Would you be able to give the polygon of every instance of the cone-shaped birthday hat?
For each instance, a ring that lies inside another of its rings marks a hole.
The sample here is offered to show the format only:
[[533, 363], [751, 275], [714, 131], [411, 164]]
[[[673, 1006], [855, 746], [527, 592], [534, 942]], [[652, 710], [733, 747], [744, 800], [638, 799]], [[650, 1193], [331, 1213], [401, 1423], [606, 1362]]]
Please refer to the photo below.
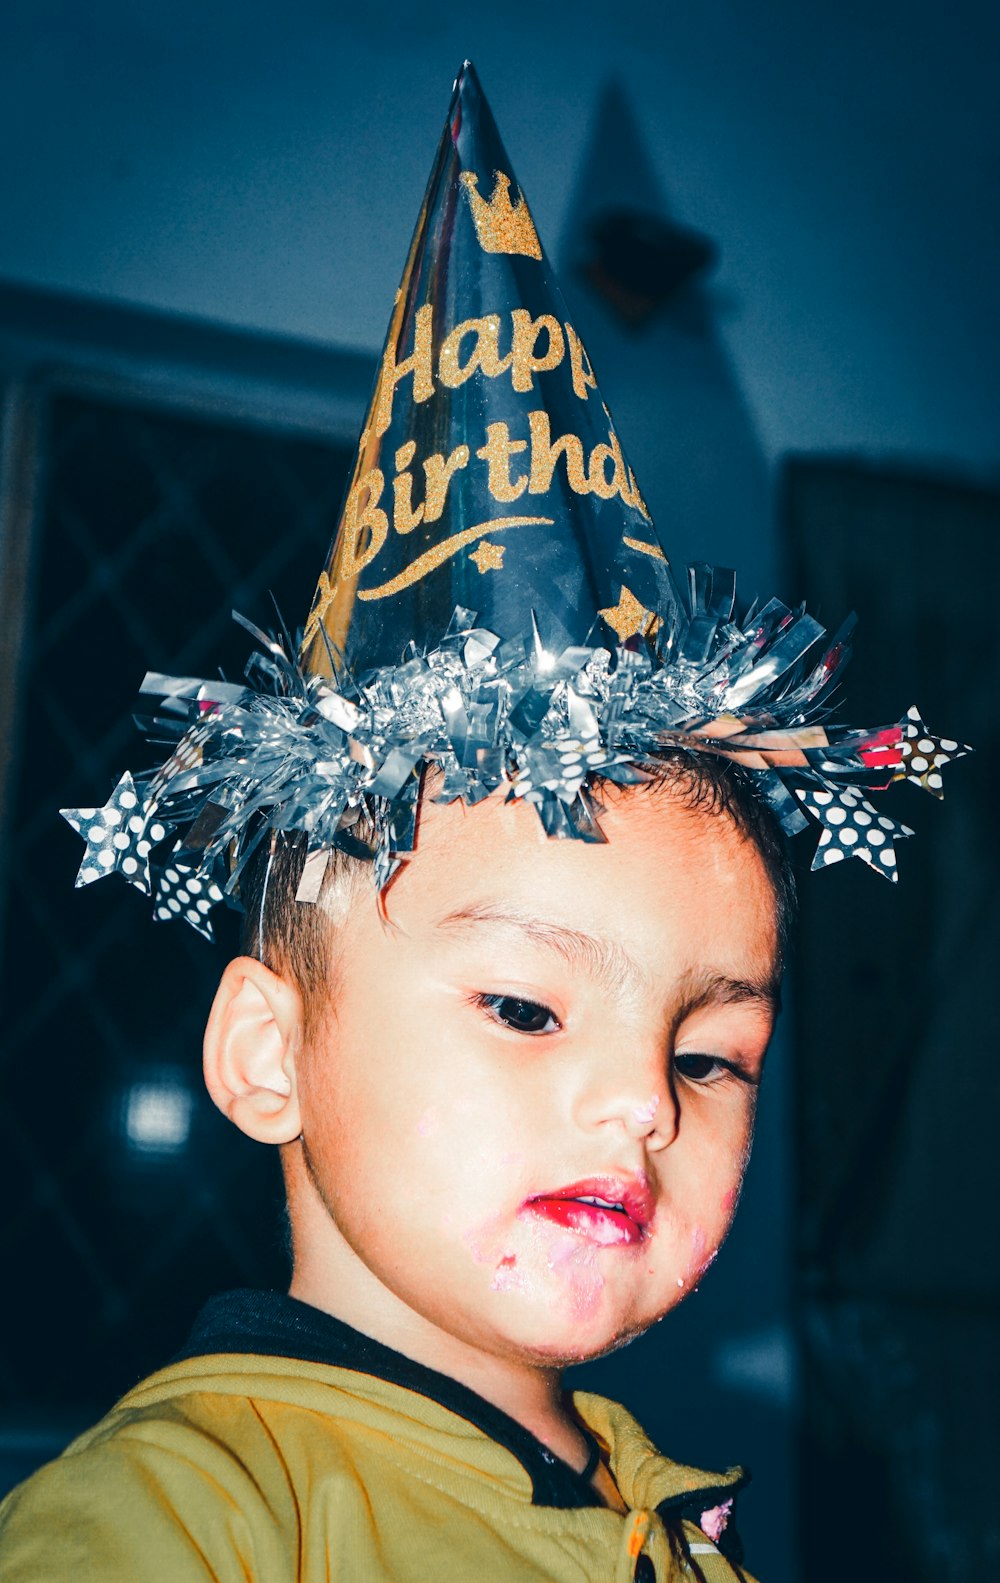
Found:
[[594, 780], [634, 782], [664, 754], [714, 754], [737, 766], [789, 835], [815, 822], [820, 828], [814, 868], [858, 856], [879, 874], [896, 879], [895, 842], [912, 834], [863, 795], [905, 778], [940, 796], [942, 766], [965, 750], [928, 732], [914, 709], [890, 726], [864, 731], [829, 724], [828, 695], [849, 653], [850, 622], [829, 644], [811, 616], [772, 600], [736, 617], [733, 573], [695, 565], [680, 595], [580, 340], [571, 322], [475, 74], [467, 64], [459, 76], [398, 294], [334, 545], [296, 653], [244, 621], [259, 645], [241, 684], [147, 675], [142, 723], [151, 739], [175, 744], [160, 768], [123, 777], [103, 807], [62, 810], [87, 843], [77, 885], [115, 873], [154, 896], [157, 918], [181, 917], [209, 935], [208, 911], [222, 899], [239, 906], [241, 877], [255, 851], [290, 839], [303, 853], [299, 901], [316, 902], [333, 848], [361, 854], [365, 836], [379, 887], [412, 848], [423, 771], [436, 767], [435, 797], [475, 803], [496, 792], [534, 804], [548, 835], [601, 840]]
[[530, 630], [533, 616], [544, 643], [554, 651], [585, 640], [596, 630], [611, 642], [645, 632], [670, 595], [664, 555], [579, 336], [572, 322], [474, 69], [466, 62], [457, 81], [397, 296], [336, 539], [306, 626], [302, 657], [305, 668], [329, 676], [334, 653], [356, 673], [399, 662], [406, 642], [436, 643], [458, 606], [477, 612], [480, 623], [505, 639]]

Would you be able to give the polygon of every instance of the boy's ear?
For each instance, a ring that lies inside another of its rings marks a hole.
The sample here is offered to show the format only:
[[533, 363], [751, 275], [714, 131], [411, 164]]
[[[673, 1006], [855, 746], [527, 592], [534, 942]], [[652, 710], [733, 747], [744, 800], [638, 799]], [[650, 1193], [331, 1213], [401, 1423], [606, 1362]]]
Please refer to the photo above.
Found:
[[239, 957], [229, 963], [222, 976], [207, 1024], [204, 1041], [204, 1071], [206, 1086], [216, 1106], [247, 1135], [259, 1141], [277, 1144], [290, 1142], [302, 1133], [294, 1064], [302, 1044], [303, 1010], [300, 992], [292, 983], [253, 958]]

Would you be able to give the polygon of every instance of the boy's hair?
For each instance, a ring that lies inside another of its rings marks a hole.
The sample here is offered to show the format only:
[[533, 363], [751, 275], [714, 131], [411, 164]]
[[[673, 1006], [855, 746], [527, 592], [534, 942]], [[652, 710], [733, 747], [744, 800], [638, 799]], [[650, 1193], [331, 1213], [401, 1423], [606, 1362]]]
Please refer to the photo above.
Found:
[[[257, 958], [276, 971], [290, 973], [303, 995], [308, 1026], [329, 994], [335, 969], [335, 922], [326, 904], [337, 887], [372, 883], [367, 860], [336, 848], [332, 852], [317, 904], [308, 904], [295, 899], [308, 850], [305, 836], [297, 833], [264, 844], [248, 865], [240, 885], [244, 910], [241, 947], [244, 954]], [[633, 789], [640, 794], [666, 789], [688, 806], [730, 819], [740, 833], [756, 845], [774, 890], [779, 966], [783, 960], [796, 905], [795, 880], [786, 839], [774, 815], [761, 801], [748, 774], [723, 758], [677, 750], [644, 765], [651, 778]]]

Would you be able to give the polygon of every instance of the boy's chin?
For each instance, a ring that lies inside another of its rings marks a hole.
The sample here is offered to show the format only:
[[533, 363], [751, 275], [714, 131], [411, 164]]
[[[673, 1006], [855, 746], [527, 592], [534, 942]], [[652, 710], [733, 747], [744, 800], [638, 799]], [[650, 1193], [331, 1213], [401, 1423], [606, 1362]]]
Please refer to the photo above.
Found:
[[635, 1326], [627, 1330], [620, 1331], [602, 1341], [589, 1344], [562, 1345], [554, 1343], [550, 1349], [539, 1348], [531, 1349], [525, 1354], [536, 1366], [562, 1370], [595, 1361], [623, 1348], [643, 1333], [647, 1326]]
[[504, 1326], [506, 1347], [512, 1352], [536, 1366], [551, 1369], [561, 1369], [593, 1361], [618, 1350], [645, 1332], [659, 1316], [626, 1320], [596, 1315], [584, 1323], [557, 1319], [551, 1314], [536, 1314], [517, 1323]]

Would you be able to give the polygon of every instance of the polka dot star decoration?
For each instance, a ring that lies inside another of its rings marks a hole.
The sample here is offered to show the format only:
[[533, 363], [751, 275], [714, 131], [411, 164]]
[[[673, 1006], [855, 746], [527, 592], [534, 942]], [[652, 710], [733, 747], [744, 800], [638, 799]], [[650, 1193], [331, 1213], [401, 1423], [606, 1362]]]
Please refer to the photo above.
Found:
[[75, 883], [78, 889], [114, 872], [121, 873], [126, 880], [148, 895], [150, 888], [149, 856], [153, 846], [164, 839], [170, 827], [157, 818], [140, 796], [131, 773], [125, 772], [105, 805], [97, 808], [70, 808], [60, 810], [61, 815], [87, 843]]
[[850, 788], [838, 791], [827, 789], [797, 788], [796, 794], [807, 810], [823, 827], [812, 864], [813, 870], [831, 866], [851, 856], [859, 857], [876, 871], [895, 881], [898, 877], [894, 842], [914, 834], [910, 828], [877, 811], [857, 790]]
[[914, 707], [909, 710], [903, 726], [903, 737], [900, 748], [905, 778], [939, 798], [943, 798], [942, 768], [970, 750], [953, 739], [937, 738], [930, 735], [920, 716], [919, 711]]
[[[895, 842], [915, 834], [909, 827], [877, 811], [855, 787], [810, 786], [795, 788], [795, 794], [807, 812], [823, 826], [811, 869], [827, 868], [851, 856], [859, 857], [877, 872], [897, 881]], [[898, 728], [887, 762], [893, 765], [892, 780], [906, 779], [939, 798], [943, 797], [941, 768], [970, 751], [953, 739], [932, 737], [916, 708], [912, 706]], [[877, 745], [866, 755], [871, 766], [877, 765], [882, 757]]]
[[222, 890], [215, 882], [201, 878], [197, 865], [174, 860], [163, 871], [155, 900], [154, 917], [157, 921], [184, 920], [211, 942], [213, 935], [212, 927], [207, 915], [215, 904], [223, 900]]
[[[142, 797], [130, 772], [124, 773], [106, 804], [98, 808], [60, 809], [63, 818], [83, 837], [87, 847], [75, 881], [78, 888], [116, 871], [146, 895], [151, 891], [149, 858], [153, 846], [163, 841], [172, 828], [157, 816], [155, 803]], [[210, 941], [214, 935], [206, 914], [224, 897], [218, 884], [199, 875], [197, 866], [175, 860], [163, 870], [157, 890], [154, 917], [161, 922], [181, 917]]]

